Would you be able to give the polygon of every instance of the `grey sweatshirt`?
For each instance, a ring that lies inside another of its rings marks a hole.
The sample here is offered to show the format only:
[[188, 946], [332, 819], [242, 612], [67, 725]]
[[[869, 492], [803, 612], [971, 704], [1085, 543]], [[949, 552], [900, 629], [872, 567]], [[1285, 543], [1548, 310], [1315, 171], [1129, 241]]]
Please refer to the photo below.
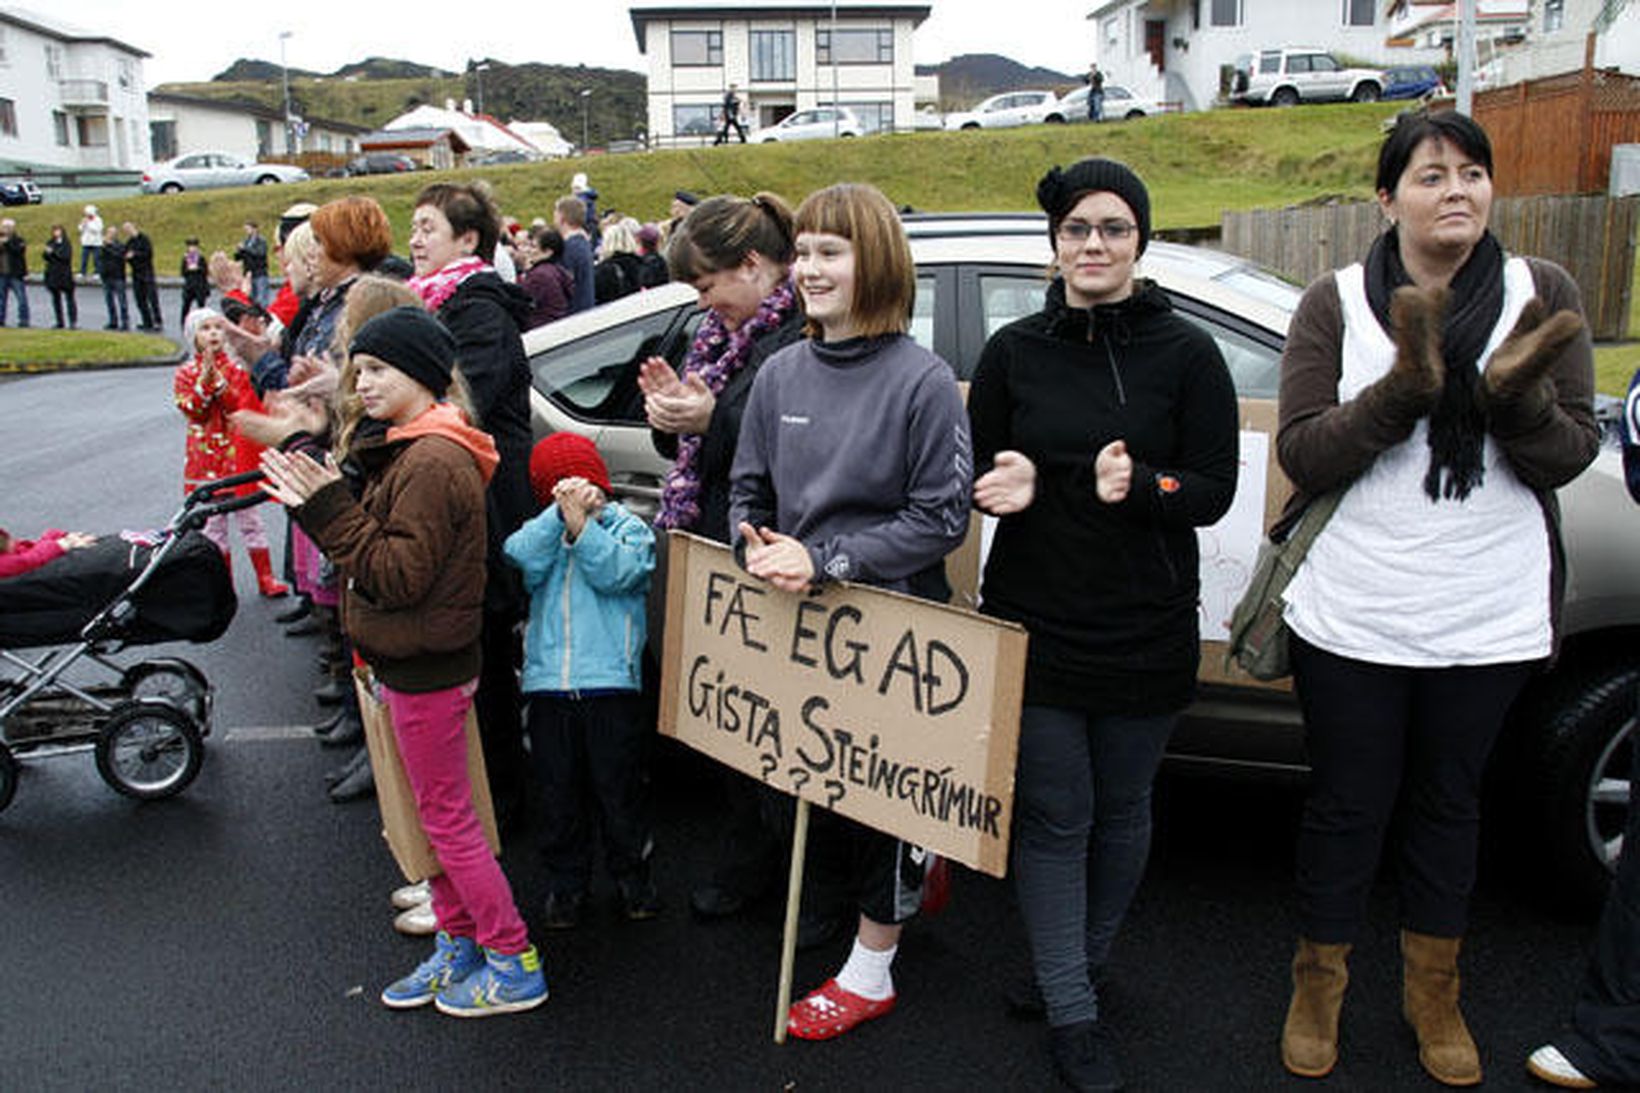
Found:
[[817, 580], [851, 580], [907, 591], [911, 577], [937, 563], [963, 541], [968, 529], [972, 480], [972, 455], [967, 418], [951, 367], [905, 335], [894, 335], [828, 344], [804, 340], [771, 356], [758, 371], [746, 408], [732, 472], [730, 531], [738, 555], [744, 551], [738, 527], [742, 521], [792, 536], [808, 546]]

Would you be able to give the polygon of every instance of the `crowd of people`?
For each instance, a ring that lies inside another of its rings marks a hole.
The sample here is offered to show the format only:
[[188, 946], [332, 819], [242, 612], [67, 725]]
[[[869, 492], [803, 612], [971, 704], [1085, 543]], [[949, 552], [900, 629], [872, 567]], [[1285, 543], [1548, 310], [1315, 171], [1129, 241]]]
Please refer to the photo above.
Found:
[[[286, 275], [277, 299], [258, 275], [254, 224], [237, 255], [183, 258], [203, 297], [184, 304], [192, 359], [177, 370], [176, 404], [189, 419], [188, 483], [256, 464], [289, 514], [285, 574], [302, 599], [284, 621], [330, 633], [323, 695], [342, 711], [316, 730], [326, 744], [360, 747], [359, 691], [384, 703], [441, 874], [393, 893], [401, 929], [435, 935], [430, 957], [381, 993], [385, 1005], [477, 1016], [531, 1009], [548, 996], [543, 963], [472, 805], [464, 725], [473, 710], [502, 837], [515, 833], [533, 772], [549, 891], [537, 922], [550, 932], [579, 925], [597, 839], [629, 920], [659, 913], [642, 765], [654, 728], [642, 698], [646, 595], [673, 527], [726, 543], [749, 575], [786, 594], [845, 580], [946, 601], [945, 558], [964, 541], [974, 508], [996, 518], [981, 610], [1028, 630], [1011, 870], [1032, 962], [1016, 1008], [1046, 1017], [1052, 1070], [1071, 1089], [1121, 1088], [1114, 1036], [1098, 1005], [1121, 927], [1147, 864], [1155, 773], [1177, 717], [1194, 696], [1199, 654], [1197, 534], [1230, 508], [1240, 461], [1236, 391], [1218, 348], [1139, 268], [1153, 230], [1150, 192], [1126, 164], [1093, 157], [1048, 171], [1036, 185], [1053, 262], [1043, 309], [991, 334], [965, 404], [951, 368], [907, 334], [916, 284], [909, 243], [891, 202], [869, 184], [833, 184], [792, 207], [776, 195], [677, 197], [665, 222], [602, 216], [584, 176], [529, 228], [501, 214], [483, 184], [428, 185], [399, 231], [366, 195], [289, 209], [270, 248]], [[1553, 494], [1595, 458], [1591, 343], [1574, 282], [1552, 262], [1506, 255], [1488, 229], [1493, 162], [1485, 132], [1452, 112], [1403, 115], [1381, 148], [1375, 189], [1389, 225], [1362, 260], [1316, 280], [1298, 305], [1283, 357], [1276, 455], [1296, 489], [1278, 537], [1321, 497], [1337, 503], [1287, 592], [1294, 676], [1312, 769], [1298, 840], [1298, 933], [1279, 1057], [1293, 1075], [1321, 1078], [1336, 1066], [1352, 948], [1384, 850], [1399, 862], [1403, 1008], [1426, 1072], [1447, 1086], [1481, 1081], [1480, 1055], [1460, 1009], [1459, 957], [1475, 870], [1481, 775], [1512, 699], [1553, 653], [1563, 575]], [[636, 377], [657, 452], [672, 461], [653, 528], [620, 504], [595, 445], [570, 433], [531, 442], [525, 330], [669, 277], [694, 287], [706, 312], [681, 363], [650, 357]], [[790, 1007], [791, 1035], [826, 1040], [893, 1011], [899, 936], [922, 905], [926, 854], [906, 842], [823, 810], [815, 822], [800, 945], [854, 937], [838, 972]], [[1531, 1073], [1565, 1088], [1640, 1077], [1632, 905], [1611, 911], [1574, 1031], [1531, 1056]], [[733, 917], [779, 886], [792, 801], [725, 769], [717, 869], [689, 895], [697, 917]], [[369, 794], [372, 770], [363, 747], [334, 776], [337, 800]], [[269, 567], [265, 532], [240, 524], [264, 596], [286, 594]], [[72, 550], [71, 537], [51, 531], [27, 552]], [[108, 269], [123, 240], [104, 230], [97, 262]], [[53, 231], [54, 264], [67, 265], [66, 233]], [[206, 529], [227, 555], [227, 527]]]

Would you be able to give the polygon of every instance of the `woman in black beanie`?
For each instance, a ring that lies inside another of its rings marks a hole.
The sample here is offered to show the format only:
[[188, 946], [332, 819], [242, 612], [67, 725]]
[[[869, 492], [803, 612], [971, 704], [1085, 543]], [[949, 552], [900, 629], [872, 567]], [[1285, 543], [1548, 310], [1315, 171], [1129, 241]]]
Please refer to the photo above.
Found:
[[1099, 1019], [1095, 987], [1149, 856], [1151, 784], [1177, 714], [1193, 697], [1198, 657], [1198, 555], [1195, 528], [1215, 522], [1232, 503], [1238, 464], [1238, 421], [1233, 383], [1214, 340], [1174, 311], [1164, 291], [1135, 272], [1150, 237], [1150, 198], [1141, 180], [1122, 163], [1094, 157], [1047, 173], [1036, 194], [1047, 215], [1056, 273], [1043, 310], [998, 330], [984, 347], [970, 395], [978, 507], [1000, 518], [983, 579], [983, 611], [1027, 626], [1030, 636], [1017, 773], [1014, 877], [1035, 971], [1050, 1023], [1052, 1060], [1061, 1079], [1077, 1090], [1116, 1089], [1121, 1077]]

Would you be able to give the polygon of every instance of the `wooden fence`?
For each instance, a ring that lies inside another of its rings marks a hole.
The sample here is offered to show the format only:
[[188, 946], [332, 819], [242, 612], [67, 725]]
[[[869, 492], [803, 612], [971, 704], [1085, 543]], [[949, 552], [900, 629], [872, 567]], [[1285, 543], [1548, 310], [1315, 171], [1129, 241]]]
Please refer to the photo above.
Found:
[[[1490, 226], [1508, 252], [1549, 258], [1566, 268], [1578, 283], [1595, 340], [1619, 340], [1628, 337], [1628, 316], [1635, 264], [1636, 230], [1640, 220], [1640, 196], [1613, 198], [1602, 196], [1552, 196], [1496, 199], [1491, 209]], [[1220, 240], [1224, 249], [1260, 263], [1303, 285], [1323, 273], [1362, 259], [1386, 224], [1376, 202], [1224, 213]]]

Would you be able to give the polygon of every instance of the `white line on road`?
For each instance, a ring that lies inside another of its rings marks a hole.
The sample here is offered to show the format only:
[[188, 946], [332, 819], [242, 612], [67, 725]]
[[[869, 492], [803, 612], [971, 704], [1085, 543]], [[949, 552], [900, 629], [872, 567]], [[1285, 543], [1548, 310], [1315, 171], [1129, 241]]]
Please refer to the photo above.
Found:
[[272, 742], [305, 739], [310, 740], [315, 739], [311, 727], [307, 725], [280, 725], [278, 726], [248, 726], [232, 728], [222, 732], [218, 738], [222, 743], [255, 742]]

